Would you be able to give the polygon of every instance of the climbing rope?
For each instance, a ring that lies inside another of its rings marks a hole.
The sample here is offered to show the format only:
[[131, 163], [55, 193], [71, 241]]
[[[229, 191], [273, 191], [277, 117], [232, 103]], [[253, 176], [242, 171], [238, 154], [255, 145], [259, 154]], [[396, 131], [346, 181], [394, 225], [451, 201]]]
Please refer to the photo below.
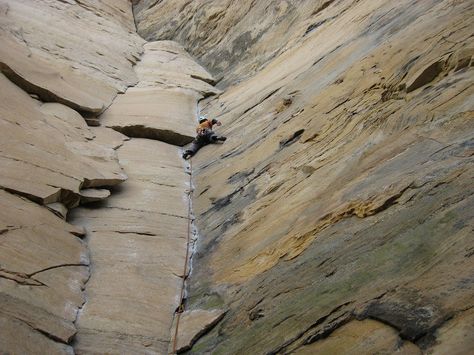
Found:
[[176, 311], [176, 323], [173, 344], [173, 350], [172, 354], [176, 354], [177, 348], [177, 343], [179, 324], [181, 315], [185, 309], [184, 301], [185, 283], [187, 276], [188, 265], [189, 253], [190, 242], [191, 228], [191, 205], [192, 183], [192, 161], [190, 158], [189, 163], [189, 185], [188, 202], [188, 206], [187, 221], [188, 219], [187, 228], [187, 235], [186, 254], [183, 273], [181, 289], [180, 294], [180, 303]]

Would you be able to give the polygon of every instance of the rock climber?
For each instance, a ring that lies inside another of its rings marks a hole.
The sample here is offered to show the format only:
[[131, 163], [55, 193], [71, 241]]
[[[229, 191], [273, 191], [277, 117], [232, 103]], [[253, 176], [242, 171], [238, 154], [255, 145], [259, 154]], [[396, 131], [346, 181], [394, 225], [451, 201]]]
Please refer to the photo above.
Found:
[[196, 129], [197, 135], [193, 141], [190, 148], [186, 150], [183, 154], [183, 159], [188, 159], [197, 153], [196, 152], [204, 146], [212, 143], [216, 143], [220, 141], [224, 142], [227, 138], [223, 136], [217, 136], [212, 129], [213, 125], [221, 126], [221, 122], [215, 119], [210, 120], [206, 118], [201, 118], [198, 125]]

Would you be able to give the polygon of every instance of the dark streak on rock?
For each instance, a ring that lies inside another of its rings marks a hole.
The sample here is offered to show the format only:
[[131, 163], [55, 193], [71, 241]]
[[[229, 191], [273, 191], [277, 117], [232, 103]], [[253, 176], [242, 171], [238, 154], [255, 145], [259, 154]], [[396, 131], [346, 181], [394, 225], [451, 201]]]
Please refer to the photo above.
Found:
[[146, 232], [128, 231], [114, 231], [115, 233], [124, 234], [131, 234], [147, 236], [156, 236], [158, 235], [150, 232]]
[[258, 102], [245, 110], [242, 114], [243, 115], [250, 111], [257, 106], [261, 104], [273, 95], [278, 91], [282, 88], [281, 87], [272, 91], [263, 98]]
[[349, 101], [350, 101], [351, 98], [349, 97], [345, 99], [332, 108], [323, 114], [328, 114], [330, 113], [344, 104]]
[[395, 328], [399, 333], [401, 338], [415, 342], [429, 333], [433, 328], [438, 328], [440, 324], [447, 319], [441, 315], [444, 313], [434, 304], [428, 300], [421, 300], [417, 295], [403, 294], [398, 297], [394, 296], [386, 300], [377, 300], [371, 303], [362, 314], [363, 318], [367, 318], [374, 319]]
[[312, 12], [311, 16], [313, 16], [319, 13], [331, 5], [335, 0], [329, 0], [325, 2], [314, 11]]
[[255, 168], [250, 169], [252, 170], [246, 171], [238, 172], [231, 175], [227, 180], [229, 183], [234, 184], [241, 181], [246, 178], [253, 174], [255, 170]]
[[407, 84], [406, 90], [408, 93], [413, 91], [429, 83], [435, 79], [443, 70], [444, 60], [439, 60], [431, 64], [421, 71], [413, 81]]
[[313, 31], [328, 21], [328, 19], [325, 19], [323, 20], [310, 25], [306, 30], [303, 36], [303, 37], [309, 34], [309, 33]]
[[304, 129], [300, 129], [293, 133], [293, 135], [288, 138], [279, 142], [280, 149], [287, 147], [298, 141], [301, 136], [304, 132], [305, 131]]
[[333, 332], [337, 329], [349, 322], [349, 321], [353, 319], [351, 314], [347, 312], [346, 312], [341, 315], [335, 318], [333, 322], [323, 327], [323, 329], [319, 331], [315, 334], [305, 340], [304, 344], [307, 345], [315, 342], [321, 339], [323, 339], [327, 337]]
[[314, 66], [316, 65], [324, 59], [328, 57], [330, 55], [334, 53], [338, 50], [345, 45], [347, 44], [345, 43], [337, 46], [332, 50], [325, 55], [324, 55], [316, 60], [317, 61], [313, 62], [312, 66]]
[[18, 284], [28, 286], [44, 286], [48, 287], [47, 285], [35, 279], [24, 273], [11, 271], [10, 270], [0, 269], [0, 278], [4, 278], [15, 282]]
[[205, 82], [211, 85], [215, 85], [216, 83], [216, 81], [215, 80], [211, 78], [207, 78], [199, 76], [200, 75], [190, 74], [191, 78]]
[[273, 325], [272, 328], [275, 328], [289, 319], [295, 316], [295, 314], [290, 314], [292, 315], [289, 315], [284, 318], [278, 322]]
[[[285, 353], [285, 349], [292, 344], [301, 338], [307, 333], [316, 328], [327, 320], [332, 314], [336, 313], [344, 307], [354, 302], [353, 301], [349, 301], [338, 306], [332, 310], [324, 316], [320, 318], [314, 323], [299, 333], [294, 337], [284, 343], [278, 347], [266, 353], [268, 355], [275, 355], [281, 353]], [[304, 344], [309, 344], [329, 335], [333, 331], [337, 328], [344, 324], [348, 322], [352, 317], [349, 313], [345, 312], [342, 315], [336, 318], [340, 320], [339, 322], [334, 322], [328, 326], [319, 331], [304, 341]]]
[[186, 346], [180, 349], [178, 349], [177, 354], [182, 353], [190, 349], [198, 340], [200, 338], [206, 334], [210, 331], [222, 320], [226, 313], [227, 312], [223, 312], [220, 316], [215, 319], [215, 320], [208, 324], [195, 335], [191, 340], [189, 346]]
[[69, 340], [62, 339], [42, 329], [36, 327], [25, 320], [21, 318], [15, 316], [11, 314], [8, 314], [8, 316], [26, 325], [33, 330], [38, 332], [43, 335], [49, 339], [62, 344], [68, 344]]
[[206, 186], [206, 188], [205, 188], [200, 192], [198, 196], [201, 196], [202, 195], [210, 189], [210, 186]]
[[254, 321], [264, 317], [264, 313], [263, 309], [259, 308], [257, 309], [255, 309], [250, 312], [249, 313], [249, 320]]

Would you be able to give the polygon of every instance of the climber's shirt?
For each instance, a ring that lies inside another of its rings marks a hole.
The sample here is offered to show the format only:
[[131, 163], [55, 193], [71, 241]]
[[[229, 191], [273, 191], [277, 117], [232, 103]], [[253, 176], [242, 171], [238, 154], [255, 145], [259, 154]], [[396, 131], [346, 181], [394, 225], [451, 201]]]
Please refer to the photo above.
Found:
[[218, 123], [219, 122], [215, 119], [210, 120], [208, 119], [204, 119], [200, 121], [198, 127], [197, 125], [196, 131], [198, 135], [204, 135], [208, 132], [213, 130], [212, 129], [213, 125]]

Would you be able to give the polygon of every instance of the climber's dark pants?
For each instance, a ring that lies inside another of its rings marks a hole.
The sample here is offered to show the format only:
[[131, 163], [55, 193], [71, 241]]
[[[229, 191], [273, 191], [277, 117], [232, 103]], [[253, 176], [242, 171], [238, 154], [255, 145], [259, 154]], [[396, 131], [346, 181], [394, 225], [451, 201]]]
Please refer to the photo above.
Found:
[[218, 140], [218, 136], [212, 131], [208, 131], [206, 134], [202, 135], [198, 135], [193, 141], [189, 149], [187, 149], [185, 153], [191, 155], [191, 156], [195, 155], [197, 151], [206, 145], [213, 143], [216, 143]]

